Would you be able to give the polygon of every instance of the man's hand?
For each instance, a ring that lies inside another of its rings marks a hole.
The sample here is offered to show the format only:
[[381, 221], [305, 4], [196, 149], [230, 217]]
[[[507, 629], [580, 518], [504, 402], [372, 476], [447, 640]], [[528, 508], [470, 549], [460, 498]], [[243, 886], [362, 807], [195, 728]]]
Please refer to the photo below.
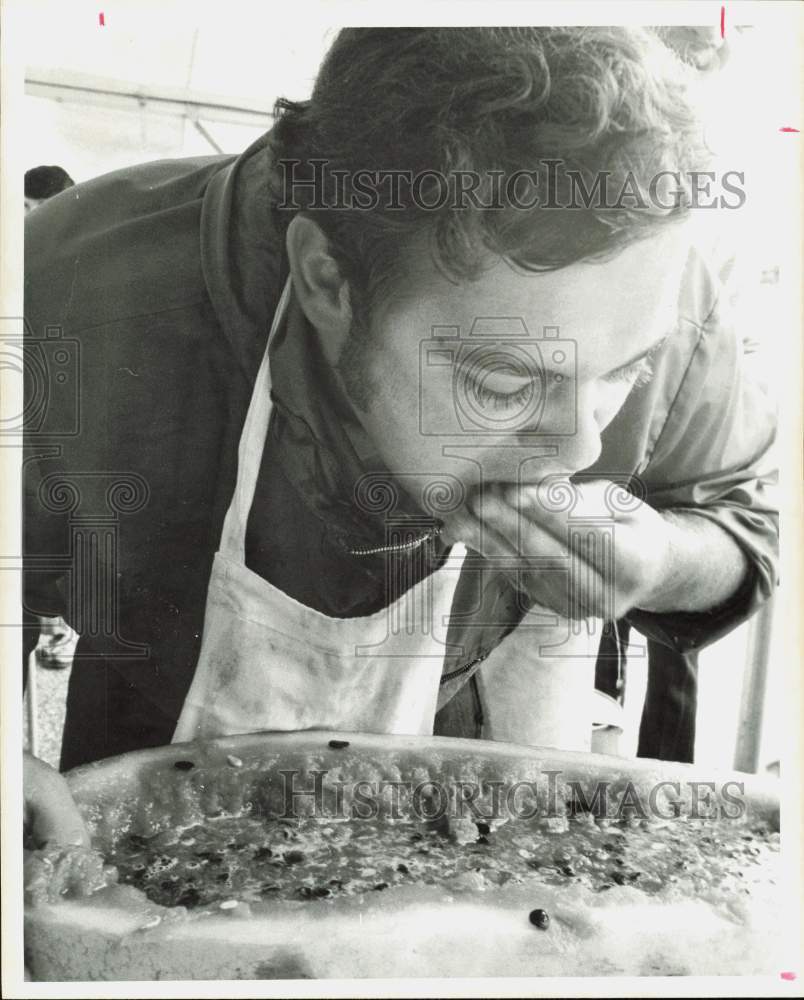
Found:
[[89, 847], [90, 837], [71, 795], [66, 781], [54, 768], [25, 752], [23, 779], [24, 803], [24, 830], [26, 835], [30, 835], [38, 848], [48, 845], [79, 846]]
[[706, 610], [722, 602], [738, 589], [747, 567], [745, 556], [730, 536], [717, 525], [693, 512], [662, 514], [609, 481], [598, 480], [572, 484], [568, 479], [552, 478], [536, 487], [491, 488], [475, 498], [446, 524], [446, 537], [461, 541], [490, 560], [500, 559], [513, 582], [535, 604], [540, 604], [571, 620], [592, 617], [614, 620], [635, 608], [647, 611]]

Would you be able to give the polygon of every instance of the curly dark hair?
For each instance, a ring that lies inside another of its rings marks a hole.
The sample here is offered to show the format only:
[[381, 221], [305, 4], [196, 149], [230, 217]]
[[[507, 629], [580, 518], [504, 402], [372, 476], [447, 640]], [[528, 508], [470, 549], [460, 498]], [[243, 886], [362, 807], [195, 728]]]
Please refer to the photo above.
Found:
[[[674, 207], [659, 210], [651, 200], [610, 208], [593, 204], [570, 211], [554, 211], [542, 205], [524, 210], [508, 203], [488, 208], [488, 201], [426, 210], [401, 189], [401, 204], [380, 203], [369, 211], [337, 204], [331, 179], [339, 171], [342, 185], [362, 170], [435, 171], [446, 177], [468, 170], [484, 178], [477, 195], [485, 193], [491, 176], [532, 170], [536, 183], [546, 184], [547, 161], [560, 164], [552, 179], [566, 194], [573, 171], [590, 191], [602, 171], [608, 173], [612, 190], [620, 190], [627, 177], [643, 196], [660, 170], [682, 175], [705, 169], [709, 161], [693, 90], [701, 65], [700, 53], [713, 45], [688, 28], [673, 48], [675, 29], [604, 27], [473, 27], [469, 28], [353, 28], [341, 30], [323, 62], [310, 101], [278, 100], [275, 107], [271, 193], [275, 221], [282, 234], [297, 210], [313, 217], [327, 236], [332, 253], [348, 281], [354, 304], [372, 305], [393, 280], [406, 250], [426, 234], [435, 265], [456, 281], [477, 278], [489, 253], [527, 270], [553, 270], [581, 260], [604, 258], [685, 214], [687, 206], [681, 198]], [[319, 181], [288, 210], [287, 163], [295, 164], [293, 177]], [[328, 162], [328, 174], [316, 174], [315, 160]]]
[[73, 186], [75, 182], [62, 167], [55, 165], [43, 165], [27, 170], [24, 177], [24, 197], [45, 200]]

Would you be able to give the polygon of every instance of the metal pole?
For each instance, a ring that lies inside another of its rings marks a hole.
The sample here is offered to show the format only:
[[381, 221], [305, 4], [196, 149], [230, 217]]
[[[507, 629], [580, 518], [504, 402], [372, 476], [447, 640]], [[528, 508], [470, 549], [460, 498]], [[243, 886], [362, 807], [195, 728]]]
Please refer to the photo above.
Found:
[[205, 99], [199, 95], [175, 88], [152, 89], [142, 85], [128, 90], [90, 81], [71, 82], [68, 74], [61, 72], [48, 73], [39, 69], [36, 78], [26, 77], [24, 90], [27, 95], [90, 106], [127, 109], [134, 111], [147, 107], [149, 112], [193, 120], [200, 118], [207, 120], [268, 129], [273, 120], [273, 104], [262, 101], [237, 102], [212, 95]]
[[33, 649], [28, 656], [27, 697], [27, 710], [29, 745], [30, 752], [35, 756], [39, 756], [38, 711], [37, 680], [38, 662], [37, 649]]
[[734, 760], [734, 768], [742, 772], [756, 773], [759, 765], [759, 755], [772, 628], [774, 600], [770, 598], [751, 620], [749, 627], [741, 700], [739, 711]]
[[215, 151], [220, 154], [223, 154], [223, 150], [217, 143], [211, 135], [198, 120], [193, 120], [192, 123], [196, 129]]

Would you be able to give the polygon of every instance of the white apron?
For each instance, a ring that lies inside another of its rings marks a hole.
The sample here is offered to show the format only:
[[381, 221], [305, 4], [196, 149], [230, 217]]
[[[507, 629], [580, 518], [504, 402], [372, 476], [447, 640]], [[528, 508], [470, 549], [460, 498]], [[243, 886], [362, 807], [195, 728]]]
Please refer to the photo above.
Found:
[[[331, 618], [294, 600], [245, 566], [245, 535], [271, 414], [269, 352], [266, 346], [239, 444], [237, 481], [209, 581], [203, 635], [198, 663], [172, 742], [267, 730], [282, 731], [320, 728], [392, 734], [432, 734], [443, 663], [448, 618], [466, 548], [455, 545], [447, 561], [388, 608], [370, 616], [345, 619]], [[268, 337], [269, 345], [286, 312], [291, 287], [288, 279]]]

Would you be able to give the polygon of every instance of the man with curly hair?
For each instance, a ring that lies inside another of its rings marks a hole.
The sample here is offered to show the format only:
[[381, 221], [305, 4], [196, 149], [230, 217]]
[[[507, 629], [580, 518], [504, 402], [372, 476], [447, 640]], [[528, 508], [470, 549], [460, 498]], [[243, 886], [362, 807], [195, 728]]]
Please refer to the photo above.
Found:
[[[699, 206], [737, 207], [741, 194], [733, 176], [712, 194], [696, 92], [716, 45], [693, 46], [696, 58], [681, 58], [662, 31], [618, 28], [375, 28], [342, 30], [324, 61], [309, 102], [278, 101], [274, 128], [241, 155], [155, 163], [101, 177], [31, 216], [27, 237], [26, 317], [34, 339], [55, 323], [80, 352], [80, 433], [27, 461], [27, 611], [66, 617], [81, 635], [68, 701], [62, 768], [174, 739], [267, 729], [337, 728], [392, 733], [440, 733], [569, 745], [560, 728], [575, 712], [585, 730], [601, 622], [610, 647], [618, 620], [682, 654], [714, 640], [751, 614], [776, 585], [776, 517], [763, 464], [774, 435], [772, 410], [742, 369], [740, 346], [720, 317], [717, 287], [691, 237]], [[48, 556], [66, 550], [71, 513], [53, 490], [80, 475], [86, 508], [94, 498], [89, 477], [126, 477], [142, 495], [118, 510], [114, 547], [93, 553], [94, 590], [75, 568], [48, 571]], [[35, 775], [37, 815], [57, 775]]]

